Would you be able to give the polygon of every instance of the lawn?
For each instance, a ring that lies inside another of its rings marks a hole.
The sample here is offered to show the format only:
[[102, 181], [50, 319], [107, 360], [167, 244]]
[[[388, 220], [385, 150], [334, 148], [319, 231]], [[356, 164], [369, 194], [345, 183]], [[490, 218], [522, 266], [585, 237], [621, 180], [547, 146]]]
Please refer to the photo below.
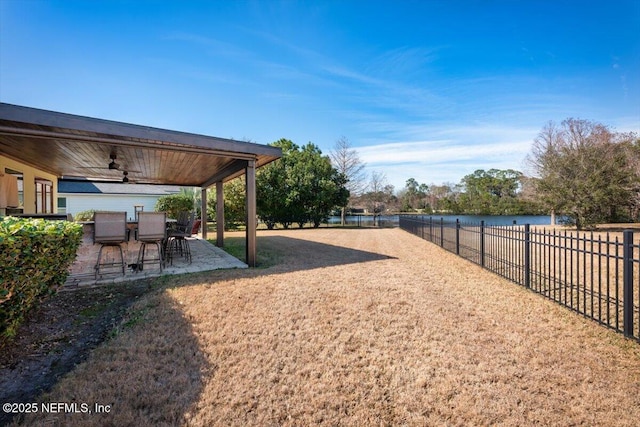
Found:
[[217, 271], [177, 277], [139, 299], [109, 339], [53, 389], [41, 402], [75, 402], [108, 406], [109, 413], [33, 414], [22, 420], [26, 425], [224, 425], [289, 426], [312, 425], [601, 425], [635, 426], [640, 416], [640, 345], [625, 338], [399, 229], [322, 229], [314, 230], [279, 230], [258, 232], [258, 248], [270, 259], [257, 269]]

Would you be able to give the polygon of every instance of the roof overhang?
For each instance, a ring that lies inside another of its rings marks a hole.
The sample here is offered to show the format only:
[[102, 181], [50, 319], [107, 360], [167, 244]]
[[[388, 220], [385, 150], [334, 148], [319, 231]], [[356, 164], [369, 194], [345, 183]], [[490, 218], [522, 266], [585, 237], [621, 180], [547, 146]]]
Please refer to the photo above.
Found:
[[[281, 157], [282, 153], [280, 148], [246, 142], [130, 124], [62, 113], [3, 103], [0, 103], [0, 154], [61, 178], [80, 177], [91, 180], [121, 182], [126, 170], [130, 182], [201, 187], [205, 188], [217, 182], [225, 182], [242, 174], [249, 161], [255, 161], [257, 168]], [[109, 169], [111, 156], [115, 156], [119, 169]]]

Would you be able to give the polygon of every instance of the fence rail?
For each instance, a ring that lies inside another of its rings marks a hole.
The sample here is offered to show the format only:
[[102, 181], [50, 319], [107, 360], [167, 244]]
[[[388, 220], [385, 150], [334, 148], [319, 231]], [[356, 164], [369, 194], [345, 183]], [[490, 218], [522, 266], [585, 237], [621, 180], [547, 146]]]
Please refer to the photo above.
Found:
[[581, 232], [533, 228], [528, 225], [487, 225], [483, 221], [478, 224], [445, 221], [428, 217], [402, 215], [400, 219], [400, 228], [477, 264], [507, 279], [525, 287], [623, 334], [640, 342], [640, 243], [634, 242], [633, 230], [624, 230], [621, 236], [608, 234], [604, 236]]

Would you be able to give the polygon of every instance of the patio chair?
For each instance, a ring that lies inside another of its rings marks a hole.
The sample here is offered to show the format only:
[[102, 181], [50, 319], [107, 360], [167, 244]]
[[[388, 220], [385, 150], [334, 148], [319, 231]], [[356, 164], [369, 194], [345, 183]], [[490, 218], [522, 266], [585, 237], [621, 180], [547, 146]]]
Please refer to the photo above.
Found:
[[[101, 267], [114, 266], [120, 265], [122, 270], [122, 274], [125, 275], [125, 271], [126, 265], [121, 244], [128, 241], [127, 231], [126, 212], [94, 212], [94, 231], [93, 242], [101, 245], [98, 255], [97, 262], [95, 266], [95, 279], [97, 280], [101, 272]], [[120, 255], [120, 262], [115, 262], [101, 263], [102, 259], [103, 249], [107, 246], [118, 247]]]
[[182, 211], [178, 213], [177, 221], [176, 222], [176, 226], [181, 227], [185, 226], [188, 222], [190, 218], [190, 212], [186, 211]]
[[137, 271], [143, 270], [145, 262], [145, 258], [148, 244], [156, 245], [157, 253], [157, 258], [146, 259], [146, 264], [159, 264], [161, 273], [163, 268], [164, 262], [163, 245], [166, 238], [166, 212], [138, 212], [138, 230], [137, 239], [140, 243], [140, 247], [137, 260]]
[[[180, 211], [177, 216], [175, 220], [167, 223], [167, 234], [170, 235], [172, 231], [177, 230], [182, 230], [187, 224], [189, 220], [190, 212], [186, 211]], [[167, 249], [168, 247], [168, 240], [167, 242]]]
[[181, 223], [181, 219], [184, 220], [185, 215], [179, 215], [178, 223], [176, 225], [173, 229], [169, 230], [168, 237], [168, 247], [167, 252], [172, 266], [173, 264], [173, 258], [174, 254], [179, 254], [187, 259], [190, 265], [192, 260], [188, 238], [192, 236], [192, 231], [195, 220], [195, 212], [185, 212], [187, 221]]

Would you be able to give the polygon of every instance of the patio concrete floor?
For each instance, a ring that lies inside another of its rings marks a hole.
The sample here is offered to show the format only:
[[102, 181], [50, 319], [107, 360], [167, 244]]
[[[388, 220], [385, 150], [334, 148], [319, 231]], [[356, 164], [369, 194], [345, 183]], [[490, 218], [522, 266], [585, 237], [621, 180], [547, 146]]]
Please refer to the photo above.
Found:
[[158, 263], [150, 265], [140, 272], [135, 272], [130, 268], [125, 269], [125, 275], [122, 275], [121, 269], [105, 269], [96, 281], [94, 272], [73, 273], [69, 275], [64, 285], [67, 289], [77, 287], [126, 282], [159, 276], [183, 274], [221, 269], [248, 268], [246, 264], [205, 240], [197, 237], [188, 238], [192, 256], [191, 264], [181, 256], [174, 256], [173, 265], [167, 263], [161, 272]]

